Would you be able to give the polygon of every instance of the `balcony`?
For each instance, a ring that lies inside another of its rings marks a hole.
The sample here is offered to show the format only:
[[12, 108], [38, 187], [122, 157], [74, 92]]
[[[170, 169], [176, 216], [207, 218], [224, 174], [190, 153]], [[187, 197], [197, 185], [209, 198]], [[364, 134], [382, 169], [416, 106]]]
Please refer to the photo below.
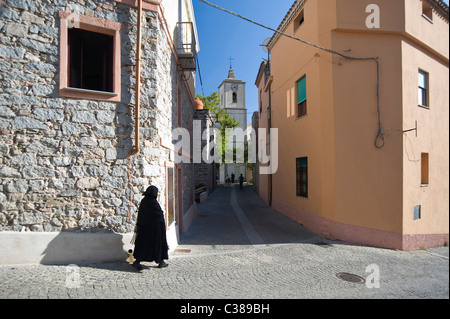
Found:
[[177, 52], [180, 64], [182, 68], [186, 71], [196, 71], [196, 42], [193, 24], [192, 22], [178, 22], [177, 25], [177, 31], [178, 35], [177, 44]]
[[264, 84], [266, 85], [271, 75], [270, 65], [270, 61], [269, 60], [266, 64], [264, 72], [264, 80], [265, 80]]
[[264, 91], [266, 92], [268, 91], [273, 80], [273, 76], [271, 74], [271, 70], [270, 61], [269, 59], [266, 63], [264, 70]]

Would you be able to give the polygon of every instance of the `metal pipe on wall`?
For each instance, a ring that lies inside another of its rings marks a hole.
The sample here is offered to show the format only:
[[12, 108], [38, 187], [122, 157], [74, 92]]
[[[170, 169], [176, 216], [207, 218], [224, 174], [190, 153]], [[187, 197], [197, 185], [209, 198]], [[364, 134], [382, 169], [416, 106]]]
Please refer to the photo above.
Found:
[[129, 154], [130, 156], [137, 154], [140, 150], [140, 79], [141, 57], [141, 42], [142, 34], [141, 36], [142, 24], [142, 0], [138, 0], [138, 14], [137, 33], [137, 37], [136, 60], [136, 72], [135, 95], [135, 145], [133, 150]]

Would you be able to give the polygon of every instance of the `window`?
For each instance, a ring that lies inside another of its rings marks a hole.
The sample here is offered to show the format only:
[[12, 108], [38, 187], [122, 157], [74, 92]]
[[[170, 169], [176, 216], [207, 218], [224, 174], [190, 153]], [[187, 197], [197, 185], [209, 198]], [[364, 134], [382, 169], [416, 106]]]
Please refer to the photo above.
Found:
[[260, 104], [259, 111], [261, 116], [263, 104], [262, 99], [263, 98], [262, 94], [262, 90], [260, 90]]
[[307, 114], [307, 107], [306, 86], [306, 76], [304, 76], [297, 82], [297, 86], [298, 106], [298, 117], [301, 117]]
[[235, 92], [233, 92], [232, 97], [233, 103], [237, 103], [237, 93]]
[[59, 90], [60, 96], [66, 97], [116, 102], [121, 102], [121, 40], [120, 35], [121, 23], [87, 16], [75, 13], [60, 11], [60, 73]]
[[428, 186], [429, 182], [429, 154], [427, 153], [422, 153], [421, 156], [421, 186]]
[[308, 197], [308, 161], [307, 157], [303, 157], [301, 158], [297, 158], [296, 161], [296, 192], [297, 196], [306, 197]]
[[99, 91], [109, 92], [113, 92], [113, 37], [108, 35], [87, 31], [80, 29], [72, 28], [68, 30], [68, 69], [69, 87]]
[[421, 205], [418, 205], [414, 207], [414, 220], [418, 220], [421, 219]]
[[428, 73], [427, 73], [423, 71], [419, 70], [418, 75], [418, 103], [420, 106], [429, 107], [428, 92], [428, 84], [429, 78]]
[[422, 0], [422, 16], [424, 17], [431, 22], [433, 21], [433, 17], [432, 10], [431, 6], [425, 1], [427, 0]]
[[300, 26], [304, 23], [304, 10], [301, 10], [301, 11], [297, 17], [295, 18], [294, 23], [294, 34]]

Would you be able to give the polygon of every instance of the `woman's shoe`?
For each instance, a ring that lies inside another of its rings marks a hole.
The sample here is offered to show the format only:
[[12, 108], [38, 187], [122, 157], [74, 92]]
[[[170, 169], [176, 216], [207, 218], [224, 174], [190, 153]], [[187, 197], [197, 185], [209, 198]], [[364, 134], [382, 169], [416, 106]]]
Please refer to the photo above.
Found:
[[158, 268], [163, 268], [168, 267], [168, 264], [163, 261], [160, 263], [159, 262]]

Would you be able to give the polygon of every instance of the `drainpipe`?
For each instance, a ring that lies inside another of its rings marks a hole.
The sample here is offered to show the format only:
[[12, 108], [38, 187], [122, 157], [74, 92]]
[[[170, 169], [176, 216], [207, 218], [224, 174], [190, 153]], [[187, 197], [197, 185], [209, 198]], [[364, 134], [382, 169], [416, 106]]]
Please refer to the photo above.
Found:
[[128, 154], [131, 156], [137, 154], [140, 150], [140, 78], [141, 56], [141, 31], [142, 25], [141, 27], [142, 21], [142, 0], [138, 0], [138, 12], [137, 35], [136, 60], [136, 72], [135, 95], [135, 145], [133, 150]]
[[[268, 86], [269, 92], [269, 110], [268, 108], [269, 115], [270, 117], [268, 122], [269, 138], [269, 145], [272, 146], [271, 143], [271, 132], [270, 134], [272, 117], [271, 108], [271, 83], [269, 83], [269, 88]], [[271, 173], [269, 176], [269, 182], [270, 186], [269, 193], [269, 204], [270, 208], [272, 206], [273, 190], [273, 184], [272, 186], [273, 178], [273, 174], [271, 171]], [[270, 152], [272, 152], [271, 147], [269, 147], [270, 151]], [[270, 165], [272, 165], [272, 162], [270, 162]], [[271, 157], [273, 154], [271, 153]]]
[[[271, 111], [272, 107], [271, 98], [271, 81], [269, 77], [268, 90], [268, 97], [269, 101], [268, 112], [268, 122], [269, 142], [269, 149], [272, 153], [271, 146], [271, 135], [272, 119], [272, 115]], [[273, 178], [273, 173], [272, 173], [268, 176], [269, 180], [269, 206], [272, 207], [273, 191], [273, 184], [272, 186]], [[271, 76], [271, 65], [270, 54], [270, 50], [268, 50], [268, 56], [269, 76]], [[272, 162], [270, 162], [270, 165], [272, 165]], [[271, 157], [273, 154], [271, 153]]]

